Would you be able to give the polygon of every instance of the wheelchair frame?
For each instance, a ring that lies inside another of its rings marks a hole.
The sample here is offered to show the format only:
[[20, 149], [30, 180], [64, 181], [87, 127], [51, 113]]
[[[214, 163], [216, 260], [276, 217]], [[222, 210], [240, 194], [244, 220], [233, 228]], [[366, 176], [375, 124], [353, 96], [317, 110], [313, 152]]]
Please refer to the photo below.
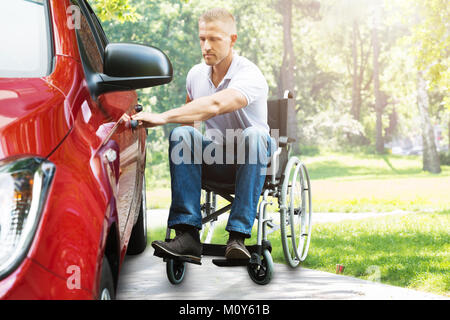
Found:
[[[306, 167], [297, 157], [290, 157], [291, 143], [295, 141], [293, 131], [288, 122], [295, 113], [293, 109], [293, 101], [287, 92], [284, 99], [268, 101], [268, 120], [270, 129], [279, 129], [278, 148], [272, 156], [267, 169], [266, 179], [261, 194], [263, 198], [258, 205], [257, 220], [257, 245], [246, 246], [251, 255], [250, 260], [240, 260], [212, 259], [213, 264], [221, 267], [236, 266], [246, 266], [251, 279], [256, 283], [263, 285], [269, 283], [272, 277], [274, 269], [273, 262], [271, 255], [272, 247], [268, 237], [270, 233], [280, 229], [283, 250], [286, 261], [292, 268], [298, 267], [306, 258], [308, 252], [311, 236], [311, 217], [312, 217], [310, 180]], [[230, 210], [233, 202], [234, 185], [215, 184], [210, 181], [202, 181], [202, 189], [205, 193], [205, 201], [201, 206], [203, 228], [200, 234], [200, 240], [204, 236], [206, 223], [210, 225], [205, 240], [202, 244], [202, 256], [224, 257], [226, 245], [222, 244], [210, 244], [218, 217]], [[184, 278], [186, 268], [185, 263], [191, 261], [167, 257], [163, 260], [167, 262], [166, 268], [168, 279], [173, 284], [180, 284]], [[268, 215], [266, 210], [267, 204], [274, 204], [269, 200], [269, 196], [277, 198], [280, 215], [280, 225], [276, 224]], [[217, 195], [225, 199], [231, 203], [216, 211]], [[171, 229], [167, 228], [166, 241], [170, 241]], [[295, 192], [298, 185], [301, 197], [296, 197]], [[296, 225], [300, 230], [295, 230]]]

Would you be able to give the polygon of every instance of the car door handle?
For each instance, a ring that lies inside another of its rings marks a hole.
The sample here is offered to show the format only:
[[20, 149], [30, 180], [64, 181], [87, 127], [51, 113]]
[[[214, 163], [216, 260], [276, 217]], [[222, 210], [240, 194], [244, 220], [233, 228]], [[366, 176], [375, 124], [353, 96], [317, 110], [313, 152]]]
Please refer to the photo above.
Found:
[[138, 128], [139, 124], [138, 120], [131, 120], [130, 123], [131, 127], [133, 130]]

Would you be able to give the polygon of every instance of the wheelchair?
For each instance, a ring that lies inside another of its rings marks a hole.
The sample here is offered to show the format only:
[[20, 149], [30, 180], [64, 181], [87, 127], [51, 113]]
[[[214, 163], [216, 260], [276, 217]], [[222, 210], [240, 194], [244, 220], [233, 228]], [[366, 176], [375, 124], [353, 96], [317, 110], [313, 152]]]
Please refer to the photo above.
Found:
[[[278, 148], [271, 157], [267, 169], [266, 179], [263, 187], [256, 217], [257, 225], [257, 238], [256, 245], [246, 246], [252, 257], [248, 260], [239, 260], [215, 259], [211, 260], [218, 267], [246, 266], [249, 276], [256, 283], [263, 286], [271, 281], [274, 271], [274, 266], [271, 254], [272, 248], [268, 235], [280, 229], [282, 247], [285, 259], [288, 265], [293, 268], [297, 267], [306, 259], [311, 239], [311, 231], [312, 205], [310, 180], [306, 166], [302, 163], [298, 157], [290, 155], [295, 135], [295, 120], [294, 101], [287, 91], [283, 99], [268, 100], [268, 123], [271, 130], [271, 134], [277, 141]], [[200, 239], [206, 238], [202, 243], [202, 256], [224, 257], [226, 244], [210, 244], [218, 217], [230, 210], [234, 199], [234, 184], [229, 185], [202, 180], [202, 195], [204, 202], [201, 206], [203, 228], [200, 233]], [[187, 261], [177, 258], [163, 258], [166, 263], [167, 277], [172, 284], [180, 284], [185, 277]], [[279, 218], [273, 213], [266, 210], [267, 205], [272, 204], [273, 197], [277, 199], [278, 205]], [[217, 195], [227, 200], [229, 204], [217, 210]], [[165, 241], [171, 241], [171, 229], [167, 228]], [[279, 133], [274, 137], [273, 132]]]

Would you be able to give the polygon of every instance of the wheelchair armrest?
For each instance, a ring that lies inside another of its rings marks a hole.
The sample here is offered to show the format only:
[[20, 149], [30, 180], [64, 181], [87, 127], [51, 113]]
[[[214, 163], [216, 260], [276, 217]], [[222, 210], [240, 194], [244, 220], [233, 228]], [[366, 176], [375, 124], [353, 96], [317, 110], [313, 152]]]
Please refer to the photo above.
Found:
[[278, 140], [279, 147], [283, 148], [287, 146], [291, 143], [296, 141], [295, 139], [288, 137], [284, 136], [280, 136]]
[[266, 173], [267, 176], [271, 176], [270, 179], [271, 184], [274, 185], [276, 184], [276, 178], [280, 164], [279, 163], [280, 159], [279, 155], [280, 155], [282, 151], [282, 147], [277, 147], [279, 148], [275, 151], [270, 160], [268, 169]]

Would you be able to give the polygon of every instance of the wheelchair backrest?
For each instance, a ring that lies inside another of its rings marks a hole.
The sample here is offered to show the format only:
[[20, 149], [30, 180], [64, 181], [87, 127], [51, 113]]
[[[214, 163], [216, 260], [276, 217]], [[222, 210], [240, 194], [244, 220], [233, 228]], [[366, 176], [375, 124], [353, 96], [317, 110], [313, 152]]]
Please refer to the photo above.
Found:
[[278, 137], [284, 137], [288, 138], [288, 142], [296, 141], [296, 115], [295, 108], [294, 99], [290, 98], [286, 98], [284, 99], [268, 100], [268, 124], [271, 130], [271, 135], [276, 137], [273, 130], [278, 129]]
[[[271, 159], [271, 164], [267, 174], [266, 182], [271, 181], [275, 184], [275, 180], [280, 181], [282, 174], [284, 171], [289, 158], [291, 148], [290, 147], [290, 143], [296, 141], [296, 116], [294, 99], [287, 95], [286, 98], [281, 99], [269, 100], [267, 101], [268, 105], [268, 124], [270, 128], [271, 134], [277, 141], [277, 145], [281, 147], [281, 152], [278, 156], [276, 162], [277, 163], [276, 167], [272, 167], [274, 161]], [[278, 134], [275, 130], [278, 130]]]

